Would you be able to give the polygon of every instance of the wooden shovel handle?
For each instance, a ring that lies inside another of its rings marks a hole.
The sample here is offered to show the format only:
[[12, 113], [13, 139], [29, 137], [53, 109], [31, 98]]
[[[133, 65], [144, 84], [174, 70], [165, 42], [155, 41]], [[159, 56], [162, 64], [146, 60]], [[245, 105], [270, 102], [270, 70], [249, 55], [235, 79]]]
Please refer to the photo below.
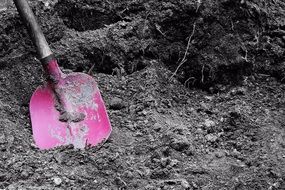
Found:
[[53, 56], [53, 54], [51, 50], [39, 25], [27, 1], [25, 0], [14, 0], [14, 2], [21, 17], [27, 28], [29, 32], [29, 34], [33, 42], [36, 47], [37, 53], [42, 63], [47, 63]]

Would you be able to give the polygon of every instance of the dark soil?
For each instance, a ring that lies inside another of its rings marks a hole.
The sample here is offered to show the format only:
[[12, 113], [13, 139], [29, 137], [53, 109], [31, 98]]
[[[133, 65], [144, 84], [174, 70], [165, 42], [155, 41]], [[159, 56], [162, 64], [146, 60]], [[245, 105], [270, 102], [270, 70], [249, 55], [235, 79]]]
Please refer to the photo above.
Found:
[[113, 129], [111, 136], [107, 142], [97, 147], [77, 150], [72, 147], [63, 147], [41, 152], [33, 143], [28, 107], [30, 98], [35, 88], [44, 82], [42, 69], [32, 44], [13, 4], [0, 12], [0, 185], [0, 189], [165, 189], [271, 189], [285, 189], [285, 33], [285, 3], [281, 0], [268, 1], [252, 0], [235, 1], [231, 0], [170, 0], [166, 1], [144, 0], [105, 1], [93, 0], [43, 0], [30, 2], [52, 48], [59, 60], [59, 64], [65, 72], [76, 71], [89, 73], [97, 80], [108, 110]]

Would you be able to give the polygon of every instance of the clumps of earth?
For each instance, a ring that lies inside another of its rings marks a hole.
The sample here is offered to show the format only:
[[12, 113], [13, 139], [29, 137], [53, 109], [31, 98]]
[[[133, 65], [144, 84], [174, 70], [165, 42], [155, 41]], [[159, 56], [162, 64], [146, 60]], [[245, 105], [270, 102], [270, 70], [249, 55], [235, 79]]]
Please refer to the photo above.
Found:
[[60, 66], [64, 72], [82, 72], [90, 74], [97, 81], [107, 107], [113, 130], [109, 139], [99, 146], [78, 150], [70, 146], [43, 151], [37, 149], [33, 142], [29, 113], [29, 100], [34, 90], [45, 81], [43, 72], [34, 48], [13, 4], [0, 11], [0, 175], [0, 189], [7, 189], [203, 189], [285, 189], [285, 121], [284, 117], [285, 105], [285, 62], [284, 58], [285, 42], [285, 3], [281, 0], [267, 1], [261, 0], [180, 0], [157, 1], [149, 0], [100, 1], [96, 0], [42, 0], [29, 1], [49, 42], [59, 61]]

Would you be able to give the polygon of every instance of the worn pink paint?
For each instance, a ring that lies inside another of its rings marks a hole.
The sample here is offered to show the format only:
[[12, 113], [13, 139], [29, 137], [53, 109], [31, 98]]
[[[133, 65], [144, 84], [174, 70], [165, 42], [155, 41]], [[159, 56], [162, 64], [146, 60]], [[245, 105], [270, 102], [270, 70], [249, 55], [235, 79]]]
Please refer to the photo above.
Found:
[[[102, 97], [95, 81], [91, 76], [83, 73], [74, 73], [66, 75], [61, 72], [56, 61], [54, 60], [49, 63], [45, 69], [52, 79], [53, 77], [53, 82], [47, 83], [40, 87], [34, 92], [30, 101], [30, 115], [32, 123], [33, 135], [36, 145], [41, 149], [49, 149], [59, 146], [73, 144], [75, 148], [83, 148], [87, 145], [95, 146], [96, 145], [109, 137], [112, 129]], [[59, 98], [61, 106], [65, 112], [72, 113], [80, 113], [86, 115], [82, 121], [66, 121], [64, 122], [59, 120], [61, 114], [56, 108], [57, 101], [55, 97]]]

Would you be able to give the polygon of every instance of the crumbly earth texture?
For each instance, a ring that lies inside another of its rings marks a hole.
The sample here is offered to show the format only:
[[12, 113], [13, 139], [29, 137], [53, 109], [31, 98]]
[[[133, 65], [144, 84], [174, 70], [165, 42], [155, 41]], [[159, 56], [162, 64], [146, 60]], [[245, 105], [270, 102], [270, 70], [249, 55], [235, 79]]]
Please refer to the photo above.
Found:
[[29, 100], [34, 90], [44, 82], [43, 72], [32, 44], [13, 4], [0, 12], [0, 189], [143, 189], [148, 190], [165, 189], [201, 189], [205, 190], [220, 189], [285, 189], [285, 48], [285, 3], [281, 0], [267, 1], [261, 0], [169, 0], [165, 1], [147, 0], [126, 0], [122, 1], [108, 0], [42, 0], [40, 1], [29, 1], [64, 72], [81, 72], [88, 73], [96, 79], [106, 104], [113, 129], [110, 138], [99, 146], [78, 150], [70, 146], [41, 151], [34, 145], [29, 115]]

